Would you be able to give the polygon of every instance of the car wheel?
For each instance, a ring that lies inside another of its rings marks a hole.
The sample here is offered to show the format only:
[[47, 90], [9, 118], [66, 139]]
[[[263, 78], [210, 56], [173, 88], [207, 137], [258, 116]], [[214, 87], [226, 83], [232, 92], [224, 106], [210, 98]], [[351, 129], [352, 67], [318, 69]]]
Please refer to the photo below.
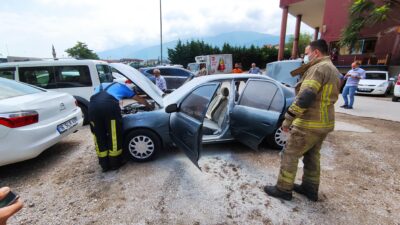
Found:
[[87, 107], [80, 103], [78, 103], [78, 108], [79, 106], [82, 112], [83, 121], [83, 125], [87, 125], [89, 123], [88, 118], [89, 118], [88, 115], [88, 111]]
[[392, 99], [393, 102], [397, 102], [399, 99], [399, 97], [393, 96]]
[[275, 132], [267, 137], [267, 142], [271, 148], [281, 150], [285, 146], [288, 136], [288, 134], [282, 130], [280, 126], [275, 131]]
[[149, 161], [155, 158], [159, 151], [160, 153], [161, 143], [160, 138], [153, 132], [149, 130], [143, 129], [138, 129], [130, 132], [127, 134], [124, 144], [124, 149], [134, 161], [142, 162]]

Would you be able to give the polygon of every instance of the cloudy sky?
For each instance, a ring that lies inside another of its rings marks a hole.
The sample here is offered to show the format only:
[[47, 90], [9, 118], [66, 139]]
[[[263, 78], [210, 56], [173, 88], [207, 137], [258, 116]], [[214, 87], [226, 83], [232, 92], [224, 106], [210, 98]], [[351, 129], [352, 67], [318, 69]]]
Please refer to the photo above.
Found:
[[[72, 46], [78, 41], [84, 42], [96, 52], [126, 45], [150, 45], [159, 43], [159, 0], [1, 0], [0, 9], [0, 57], [9, 55], [16, 56], [51, 57], [51, 45], [54, 44], [59, 57], [66, 57], [64, 50]], [[163, 38], [165, 42], [181, 38], [211, 36], [230, 31], [253, 31], [278, 35], [280, 31], [281, 11], [278, 0], [162, 0], [163, 26]], [[294, 32], [295, 19], [290, 16], [286, 33], [290, 34]], [[301, 31], [313, 32], [303, 24]]]

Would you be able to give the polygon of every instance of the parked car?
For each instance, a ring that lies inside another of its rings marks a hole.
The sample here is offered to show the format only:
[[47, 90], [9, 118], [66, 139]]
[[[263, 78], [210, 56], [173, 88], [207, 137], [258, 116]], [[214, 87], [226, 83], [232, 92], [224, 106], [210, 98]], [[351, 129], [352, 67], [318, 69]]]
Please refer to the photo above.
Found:
[[77, 130], [83, 123], [82, 113], [74, 97], [69, 94], [50, 91], [30, 85], [3, 78], [0, 78], [0, 162], [0, 166], [34, 158], [46, 149], [57, 143], [64, 137]]
[[400, 99], [400, 74], [399, 74], [396, 82], [394, 86], [394, 89], [392, 101], [396, 102], [397, 101]]
[[88, 112], [88, 107], [90, 98], [94, 92], [95, 87], [104, 82], [112, 82], [113, 78], [111, 73], [111, 69], [107, 63], [99, 60], [78, 60], [73, 59], [69, 60], [59, 60], [37, 61], [2, 63], [0, 65], [0, 77], [16, 80], [37, 86], [46, 89], [50, 89], [56, 91], [68, 93], [74, 96], [77, 100], [85, 119], [83, 123], [87, 124]]
[[141, 72], [153, 82], [155, 82], [155, 79], [153, 74], [153, 70], [156, 68], [160, 70], [161, 74], [165, 79], [167, 84], [167, 88], [168, 88], [167, 92], [171, 92], [180, 87], [182, 84], [191, 79], [196, 75], [191, 72], [191, 71], [175, 66], [159, 66], [155, 67], [151, 67], [141, 68], [138, 70]]
[[390, 92], [394, 81], [389, 79], [389, 75], [387, 71], [366, 71], [365, 78], [361, 79], [359, 82], [356, 93], [360, 94], [377, 95], [388, 95]]
[[295, 95], [293, 89], [285, 86], [279, 82], [266, 76], [250, 74], [234, 74], [212, 75], [195, 78], [181, 86], [173, 92], [163, 97], [161, 91], [150, 81], [133, 68], [125, 65], [116, 63], [110, 65], [131, 80], [144, 91], [154, 102], [156, 108], [152, 111], [145, 111], [143, 106], [135, 103], [124, 106], [123, 127], [124, 142], [123, 147], [135, 161], [147, 161], [153, 159], [158, 152], [175, 144], [184, 151], [189, 158], [197, 165], [202, 143], [216, 143], [236, 140], [256, 150], [262, 142], [267, 142], [274, 148], [281, 149], [286, 143], [286, 134], [279, 128], [284, 118], [284, 114], [294, 99]]

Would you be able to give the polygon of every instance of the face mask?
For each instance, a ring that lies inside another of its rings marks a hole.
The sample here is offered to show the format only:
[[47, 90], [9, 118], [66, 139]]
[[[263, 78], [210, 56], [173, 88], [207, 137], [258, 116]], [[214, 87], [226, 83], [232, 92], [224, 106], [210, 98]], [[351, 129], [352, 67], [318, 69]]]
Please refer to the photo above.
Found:
[[304, 64], [308, 64], [310, 61], [309, 56], [307, 55], [305, 55], [303, 60]]

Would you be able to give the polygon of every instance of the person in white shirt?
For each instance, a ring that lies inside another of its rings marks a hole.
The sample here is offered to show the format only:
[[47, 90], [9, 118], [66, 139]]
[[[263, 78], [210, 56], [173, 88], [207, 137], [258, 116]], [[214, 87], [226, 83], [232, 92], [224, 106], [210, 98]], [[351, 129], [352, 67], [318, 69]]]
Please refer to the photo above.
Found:
[[160, 71], [159, 69], [154, 69], [153, 72], [154, 77], [155, 75], [155, 80], [156, 86], [162, 90], [162, 91], [166, 91], [167, 89], [166, 81], [165, 81], [164, 77], [161, 76]]

